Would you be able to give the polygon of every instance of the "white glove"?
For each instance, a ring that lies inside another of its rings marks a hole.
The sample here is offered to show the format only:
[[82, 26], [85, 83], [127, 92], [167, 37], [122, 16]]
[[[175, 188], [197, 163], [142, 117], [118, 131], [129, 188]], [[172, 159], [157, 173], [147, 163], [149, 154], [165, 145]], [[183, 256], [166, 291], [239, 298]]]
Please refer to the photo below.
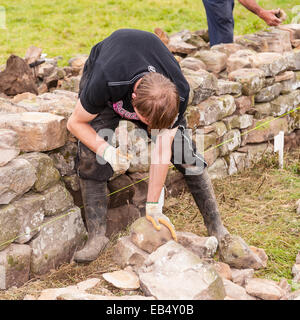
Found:
[[162, 205], [157, 202], [146, 202], [146, 219], [151, 222], [156, 230], [159, 231], [161, 228], [160, 223], [166, 226], [169, 230], [174, 240], [177, 241], [177, 237], [175, 231], [174, 225], [170, 222], [169, 218], [162, 213]]
[[120, 148], [116, 148], [110, 145], [105, 148], [102, 158], [110, 164], [113, 169], [114, 173], [122, 174], [126, 172], [130, 166], [130, 161], [132, 157], [128, 154], [127, 155], [123, 154], [120, 150]]

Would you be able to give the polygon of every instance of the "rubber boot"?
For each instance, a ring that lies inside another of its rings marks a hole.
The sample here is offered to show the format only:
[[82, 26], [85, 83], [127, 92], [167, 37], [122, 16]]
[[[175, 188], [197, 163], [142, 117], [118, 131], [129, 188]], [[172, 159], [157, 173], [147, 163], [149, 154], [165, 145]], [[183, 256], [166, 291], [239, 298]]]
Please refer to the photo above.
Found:
[[106, 231], [106, 223], [107, 205], [108, 201], [106, 192], [107, 188], [107, 182], [100, 182], [93, 180], [84, 179], [80, 179], [80, 184], [84, 208], [85, 210], [85, 217], [88, 234], [88, 239], [83, 249], [75, 253], [74, 258], [75, 262], [90, 262], [96, 259], [109, 240], [105, 235]]
[[222, 223], [218, 208], [216, 199], [211, 181], [206, 168], [205, 168], [202, 174], [198, 175], [185, 175], [185, 180], [196, 203], [203, 217], [205, 225], [210, 236], [215, 236], [219, 242], [225, 235], [229, 233]]

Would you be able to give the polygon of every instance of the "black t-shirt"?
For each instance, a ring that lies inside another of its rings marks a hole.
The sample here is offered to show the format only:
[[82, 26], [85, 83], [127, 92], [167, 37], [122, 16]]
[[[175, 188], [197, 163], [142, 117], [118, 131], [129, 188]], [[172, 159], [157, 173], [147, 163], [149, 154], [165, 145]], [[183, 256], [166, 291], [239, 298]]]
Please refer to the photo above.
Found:
[[189, 95], [189, 85], [182, 73], [179, 65], [173, 55], [163, 43], [155, 34], [144, 31], [132, 29], [121, 29], [116, 31], [93, 47], [84, 68], [83, 76], [84, 80], [81, 87], [79, 95], [81, 103], [85, 110], [92, 114], [99, 114], [107, 105], [111, 105], [118, 114], [127, 119], [138, 119], [131, 104], [131, 95], [133, 88], [135, 82], [144, 75], [149, 72], [156, 72], [160, 73], [171, 80], [176, 85], [180, 98], [180, 105], [178, 119], [174, 125], [176, 126], [186, 109]]

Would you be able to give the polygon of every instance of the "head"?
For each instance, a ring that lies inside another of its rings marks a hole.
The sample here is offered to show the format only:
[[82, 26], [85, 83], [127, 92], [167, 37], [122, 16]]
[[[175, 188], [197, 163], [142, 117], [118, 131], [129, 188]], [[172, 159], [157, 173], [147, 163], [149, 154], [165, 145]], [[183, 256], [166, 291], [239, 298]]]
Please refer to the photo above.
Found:
[[135, 111], [142, 121], [148, 125], [148, 129], [161, 129], [170, 128], [178, 114], [180, 101], [176, 86], [169, 79], [158, 73], [151, 72], [142, 77], [136, 84], [132, 96], [132, 104]]

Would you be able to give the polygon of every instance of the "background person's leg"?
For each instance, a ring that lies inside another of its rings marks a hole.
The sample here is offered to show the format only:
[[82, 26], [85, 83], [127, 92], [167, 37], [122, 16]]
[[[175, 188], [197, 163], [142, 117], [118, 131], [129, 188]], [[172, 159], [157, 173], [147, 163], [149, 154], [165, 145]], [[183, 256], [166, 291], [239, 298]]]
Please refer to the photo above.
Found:
[[222, 43], [233, 43], [234, 25], [233, 10], [234, 4], [234, 0], [202, 0], [205, 8], [207, 19], [208, 27], [210, 42], [210, 46]]
[[218, 240], [228, 233], [227, 229], [223, 225], [220, 216], [214, 191], [207, 171], [206, 164], [202, 156], [196, 152], [196, 147], [185, 128], [185, 124], [182, 124], [177, 131], [172, 147], [172, 158], [171, 160], [174, 165], [183, 175], [191, 193], [204, 219], [204, 223], [210, 236], [215, 236]]

